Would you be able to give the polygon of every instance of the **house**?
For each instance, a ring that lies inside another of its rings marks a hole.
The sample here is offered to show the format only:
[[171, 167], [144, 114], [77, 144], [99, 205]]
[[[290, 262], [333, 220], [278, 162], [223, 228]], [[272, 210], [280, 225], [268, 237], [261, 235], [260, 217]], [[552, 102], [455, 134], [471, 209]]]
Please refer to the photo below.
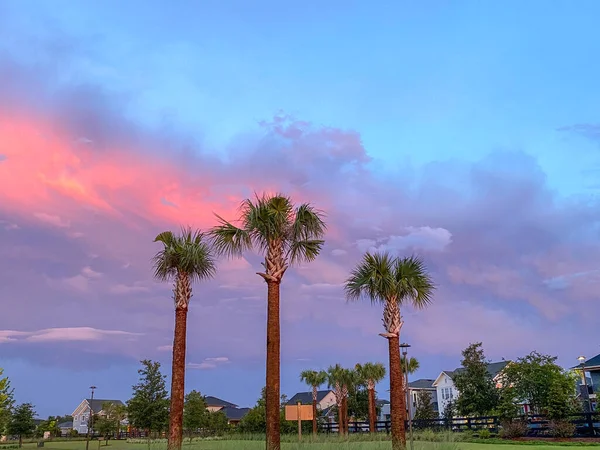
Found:
[[[432, 385], [436, 390], [439, 415], [442, 416], [444, 411], [450, 402], [458, 397], [459, 393], [454, 384], [453, 377], [463, 371], [465, 369], [461, 367], [451, 371], [442, 371], [440, 375], [435, 380]], [[497, 388], [501, 388], [501, 372], [510, 361], [501, 361], [488, 364], [487, 367], [488, 373], [492, 376]], [[526, 404], [522, 407], [526, 409]], [[525, 410], [521, 412], [527, 412]]]
[[[323, 411], [327, 409], [336, 404], [336, 400], [334, 392], [331, 390], [321, 390], [317, 392], [317, 409]], [[295, 405], [299, 402], [305, 405], [312, 405], [313, 400], [313, 396], [312, 391], [307, 392], [300, 392], [295, 394], [285, 405]]]
[[239, 408], [238, 405], [225, 401], [216, 397], [207, 396], [204, 398], [206, 405], [206, 409], [210, 412], [222, 412], [226, 415], [229, 424], [237, 425], [240, 421], [248, 412], [250, 408]]
[[61, 435], [62, 436], [68, 436], [73, 428], [73, 421], [68, 421], [66, 422], [62, 422], [57, 425], [60, 431]]
[[418, 395], [420, 392], [427, 391], [431, 394], [431, 402], [433, 406], [433, 410], [438, 414], [438, 401], [437, 390], [434, 384], [435, 380], [429, 379], [419, 379], [408, 383], [409, 389], [410, 413], [410, 417], [415, 417], [416, 410], [418, 406]]
[[[88, 430], [88, 422], [91, 414], [103, 416], [103, 405], [106, 403], [110, 403], [119, 406], [125, 406], [123, 402], [119, 400], [93, 399], [84, 399], [72, 414], [73, 418], [73, 422], [72, 429], [77, 431], [80, 434], [87, 434]], [[126, 425], [127, 421], [123, 421], [122, 424]]]
[[376, 405], [379, 409], [380, 412], [377, 420], [380, 421], [389, 421], [391, 416], [391, 406], [389, 401], [387, 400], [380, 399], [376, 400]]

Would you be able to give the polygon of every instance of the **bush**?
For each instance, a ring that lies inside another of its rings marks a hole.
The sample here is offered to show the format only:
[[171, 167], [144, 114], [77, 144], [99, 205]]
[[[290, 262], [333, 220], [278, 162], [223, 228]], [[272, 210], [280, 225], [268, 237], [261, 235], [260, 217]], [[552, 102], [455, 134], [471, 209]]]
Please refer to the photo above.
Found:
[[502, 423], [502, 427], [499, 434], [502, 439], [513, 439], [525, 436], [528, 430], [527, 424], [523, 421], [519, 420], [517, 421], [509, 421]]
[[487, 429], [480, 429], [478, 433], [480, 439], [489, 439], [491, 436], [491, 434], [489, 430]]
[[563, 420], [554, 420], [549, 423], [549, 431], [551, 436], [557, 438], [568, 438], [572, 437], [575, 433], [576, 429], [575, 425], [569, 421]]

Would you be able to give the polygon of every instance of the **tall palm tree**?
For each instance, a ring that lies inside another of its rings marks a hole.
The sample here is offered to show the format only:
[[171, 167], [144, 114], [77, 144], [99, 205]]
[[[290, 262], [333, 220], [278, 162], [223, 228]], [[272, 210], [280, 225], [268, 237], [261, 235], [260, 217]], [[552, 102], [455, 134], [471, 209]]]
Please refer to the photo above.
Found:
[[280, 450], [280, 287], [282, 279], [289, 266], [314, 260], [318, 255], [324, 243], [323, 238], [326, 228], [322, 213], [307, 203], [295, 206], [289, 197], [278, 194], [272, 196], [264, 195], [253, 200], [248, 199], [242, 202], [238, 227], [217, 215], [220, 224], [211, 230], [215, 251], [233, 257], [237, 257], [254, 248], [264, 252], [263, 271], [257, 273], [267, 283], [267, 344], [266, 367], [266, 419], [267, 423], [266, 442], [266, 450]]
[[366, 385], [368, 391], [369, 411], [369, 422], [370, 432], [373, 433], [376, 431], [375, 423], [377, 414], [375, 400], [376, 399], [375, 386], [379, 382], [385, 377], [386, 371], [384, 364], [380, 363], [371, 363], [369, 362], [362, 365], [358, 363], [355, 368], [361, 383]]
[[196, 281], [202, 281], [213, 277], [216, 272], [212, 251], [201, 231], [183, 228], [180, 235], [176, 235], [170, 231], [160, 233], [153, 241], [163, 243], [163, 248], [153, 257], [154, 277], [161, 281], [170, 281], [174, 283], [174, 290], [175, 322], [173, 348], [170, 417], [168, 446], [169, 450], [177, 450], [181, 449], [183, 433], [183, 417], [185, 378], [186, 340], [187, 318], [189, 303], [192, 296], [192, 283]]
[[300, 379], [312, 388], [312, 396], [313, 418], [313, 433], [316, 437], [317, 431], [317, 410], [318, 388], [327, 381], [327, 373], [323, 371], [306, 370], [300, 373]]
[[388, 340], [389, 351], [391, 420], [392, 444], [393, 450], [404, 448], [406, 443], [406, 436], [404, 422], [406, 413], [403, 384], [403, 372], [400, 355], [400, 332], [403, 324], [400, 307], [408, 304], [416, 308], [423, 308], [431, 303], [433, 292], [435, 288], [423, 262], [418, 258], [413, 256], [403, 258], [393, 257], [387, 253], [366, 253], [361, 261], [352, 271], [350, 277], [346, 280], [345, 289], [346, 296], [349, 301], [354, 301], [365, 298], [376, 304], [383, 304], [383, 322], [385, 330], [381, 335]]
[[360, 384], [359, 374], [356, 370], [348, 369], [343, 369], [341, 376], [342, 388], [342, 392], [343, 396], [342, 401], [343, 421], [344, 433], [347, 435], [349, 431], [348, 398], [348, 396], [351, 392], [354, 393], [358, 384]]

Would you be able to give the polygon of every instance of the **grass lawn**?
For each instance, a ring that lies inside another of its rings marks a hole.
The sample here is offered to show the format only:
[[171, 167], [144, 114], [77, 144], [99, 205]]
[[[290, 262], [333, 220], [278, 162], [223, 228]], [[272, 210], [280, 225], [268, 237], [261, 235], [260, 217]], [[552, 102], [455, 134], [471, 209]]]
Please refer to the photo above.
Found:
[[[490, 450], [494, 449], [505, 450], [553, 450], [566, 449], [573, 446], [547, 445], [543, 444], [533, 445], [478, 443], [450, 442], [435, 443], [431, 442], [414, 442], [414, 450]], [[332, 440], [331, 442], [309, 443], [282, 443], [282, 450], [323, 450], [336, 449], [359, 450], [389, 450], [392, 444], [388, 441], [364, 442], [339, 442]], [[205, 441], [184, 442], [184, 450], [262, 450], [266, 447], [264, 441], [240, 440], [207, 440]], [[101, 445], [100, 450], [148, 450], [148, 445], [137, 443], [128, 443], [124, 441], [109, 441], [109, 446]], [[75, 442], [46, 442], [44, 449], [53, 450], [85, 450], [85, 441]], [[151, 443], [150, 450], [166, 450], [166, 441]], [[88, 450], [98, 450], [98, 442], [92, 440]], [[23, 449], [30, 450], [36, 449], [36, 444], [25, 444]]]

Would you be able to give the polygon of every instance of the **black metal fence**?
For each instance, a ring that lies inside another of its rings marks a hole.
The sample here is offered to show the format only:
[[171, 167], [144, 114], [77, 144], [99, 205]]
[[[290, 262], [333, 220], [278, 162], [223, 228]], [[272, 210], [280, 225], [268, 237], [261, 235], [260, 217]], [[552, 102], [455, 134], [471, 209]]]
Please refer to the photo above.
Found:
[[[481, 430], [487, 430], [492, 434], [498, 434], [502, 427], [502, 422], [498, 416], [491, 416], [487, 417], [474, 417], [464, 418], [442, 419], [412, 420], [413, 431], [420, 432], [426, 430], [460, 432], [468, 431], [477, 432]], [[600, 412], [577, 414], [569, 417], [569, 421], [575, 426], [575, 435], [579, 437], [595, 437], [600, 436]], [[550, 436], [551, 430], [551, 420], [544, 416], [538, 415], [531, 415], [518, 418], [527, 424], [527, 436], [534, 437], [541, 437]], [[369, 432], [369, 423], [362, 421], [351, 421], [348, 425], [348, 432], [353, 433]], [[336, 422], [324, 423], [320, 425], [322, 431], [326, 433], [337, 433], [340, 427]], [[390, 432], [390, 421], [377, 421], [375, 424], [377, 432]], [[406, 420], [405, 425], [408, 430], [409, 424]]]

